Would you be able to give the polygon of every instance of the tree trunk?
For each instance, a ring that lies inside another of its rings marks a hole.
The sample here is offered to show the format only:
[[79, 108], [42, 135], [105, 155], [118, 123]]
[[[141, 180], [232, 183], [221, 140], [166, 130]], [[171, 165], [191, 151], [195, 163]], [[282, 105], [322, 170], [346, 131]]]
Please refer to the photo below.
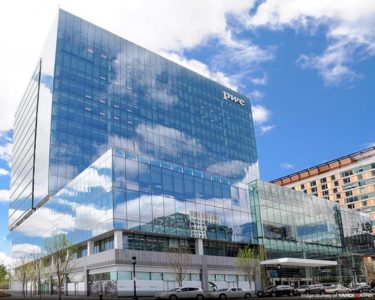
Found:
[[41, 291], [42, 293], [41, 286], [41, 276], [39, 273], [38, 280], [38, 294], [41, 299]]
[[58, 299], [61, 300], [61, 287], [62, 283], [61, 285], [61, 279], [59, 275], [58, 277]]

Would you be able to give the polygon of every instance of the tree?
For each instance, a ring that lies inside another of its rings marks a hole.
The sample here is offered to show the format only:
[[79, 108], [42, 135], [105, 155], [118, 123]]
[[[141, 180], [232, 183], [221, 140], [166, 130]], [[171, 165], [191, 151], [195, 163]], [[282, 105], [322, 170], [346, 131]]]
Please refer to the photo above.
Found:
[[18, 259], [17, 265], [14, 269], [14, 277], [21, 282], [22, 286], [22, 294], [24, 298], [27, 291], [27, 284], [30, 279], [30, 275], [32, 272], [32, 267], [30, 263], [26, 261], [27, 260], [23, 257]]
[[55, 234], [46, 239], [44, 245], [44, 249], [47, 256], [47, 260], [50, 261], [50, 266], [45, 269], [49, 270], [51, 277], [56, 277], [56, 283], [58, 291], [59, 300], [61, 300], [62, 286], [69, 272], [72, 270], [73, 266], [72, 261], [74, 257], [74, 253], [76, 252], [76, 247], [73, 246], [65, 234]]
[[1, 264], [0, 265], [0, 288], [7, 287], [9, 287], [10, 273], [7, 269], [5, 265]]
[[175, 273], [176, 279], [177, 282], [179, 287], [182, 287], [182, 285], [188, 273], [189, 267], [191, 263], [191, 256], [185, 252], [187, 250], [182, 247], [178, 248], [169, 248], [168, 251], [168, 258], [170, 266], [171, 266]]
[[8, 279], [8, 272], [5, 265], [1, 264], [0, 265], [0, 283], [3, 282], [7, 281]]
[[34, 254], [33, 257], [31, 265], [32, 269], [31, 275], [34, 289], [35, 290], [34, 294], [38, 294], [41, 298], [41, 284], [42, 274], [44, 271], [45, 264], [45, 260], [42, 258], [40, 254]]
[[259, 262], [259, 255], [256, 250], [257, 249], [253, 248], [247, 247], [249, 248], [240, 249], [237, 256], [237, 268], [243, 272], [244, 272], [245, 276], [249, 283], [250, 288], [251, 290], [252, 282], [255, 282], [256, 272], [258, 268]]
[[368, 285], [372, 286], [373, 285], [375, 284], [375, 266], [374, 262], [370, 260], [371, 261], [365, 261], [364, 268], [365, 266], [365, 272]]

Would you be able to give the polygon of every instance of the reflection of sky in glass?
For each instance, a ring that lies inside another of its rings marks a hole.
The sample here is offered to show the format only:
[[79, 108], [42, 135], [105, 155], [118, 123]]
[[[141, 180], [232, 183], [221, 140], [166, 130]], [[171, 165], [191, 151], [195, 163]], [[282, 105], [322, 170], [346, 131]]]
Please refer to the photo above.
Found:
[[67, 234], [72, 242], [79, 242], [105, 232], [113, 228], [112, 224], [113, 214], [113, 205], [111, 189], [112, 171], [112, 165], [111, 152], [109, 151], [68, 184], [65, 188], [60, 191], [55, 195], [44, 205], [35, 211], [32, 216], [27, 219], [10, 234], [16, 253], [20, 244], [42, 248], [44, 239], [51, 236], [52, 234], [61, 233]]
[[243, 234], [244, 224], [250, 224], [251, 220], [249, 211], [246, 191], [232, 184], [230, 180], [196, 170], [142, 156], [138, 156], [115, 148], [113, 161], [114, 177], [114, 215], [116, 228], [127, 229], [192, 237], [219, 239], [230, 241], [249, 241], [251, 237], [247, 230], [247, 236]]
[[11, 233], [15, 253], [19, 253], [20, 245], [28, 245], [35, 251], [42, 248], [43, 239], [54, 233], [66, 233], [74, 243], [78, 243], [113, 229], [119, 229], [206, 239], [248, 243], [252, 241], [252, 224], [246, 191], [236, 185], [229, 179], [162, 161], [114, 148], [103, 155], [56, 194], [43, 206], [35, 211], [33, 215]]
[[369, 232], [371, 232], [371, 224], [372, 224], [370, 216], [366, 213], [361, 212], [357, 212], [353, 214], [353, 210], [346, 208], [340, 208], [341, 212], [341, 216], [343, 224], [343, 229], [344, 237], [348, 237]]
[[[34, 204], [39, 204], [48, 193], [53, 196], [11, 234], [16, 252], [20, 252], [21, 245], [29, 245], [34, 252], [41, 247], [43, 238], [57, 232], [66, 233], [76, 242], [83, 241], [114, 228], [128, 230], [249, 243], [252, 239], [252, 220], [248, 205], [248, 195], [242, 184], [259, 177], [257, 157], [250, 102], [242, 96], [220, 85], [68, 13], [60, 11], [57, 28], [47, 42], [44, 68], [42, 68], [41, 94], [46, 100], [41, 108], [40, 131], [44, 138], [37, 141], [36, 190]], [[223, 90], [246, 100], [244, 106], [223, 99]], [[17, 216], [26, 213], [27, 209], [11, 207], [10, 212]]]
[[[51, 111], [54, 75], [56, 41], [57, 29], [57, 20], [55, 20], [41, 54], [41, 60], [38, 64], [21, 101], [18, 107], [15, 117], [13, 144], [12, 175], [11, 178], [11, 200], [9, 212], [9, 226], [11, 227], [24, 215], [30, 214], [32, 208], [38, 206], [42, 199], [48, 195], [48, 182], [49, 172], [48, 168], [50, 140], [49, 140], [51, 125]], [[38, 84], [40, 77], [40, 86]]]
[[[99, 28], [83, 20], [61, 10], [59, 22], [53, 105], [49, 187], [51, 191], [57, 191], [78, 174], [94, 160], [110, 148], [115, 147], [162, 160], [180, 164], [237, 180], [248, 180], [258, 177], [257, 156], [250, 104], [247, 99], [245, 107], [223, 99], [223, 90], [230, 91], [222, 86], [132, 43]], [[244, 99], [234, 91], [229, 92]]]
[[[301, 251], [301, 247], [311, 252], [332, 253], [339, 253], [342, 249], [342, 238], [340, 230], [341, 225], [345, 237], [349, 235], [365, 233], [364, 226], [370, 219], [365, 214], [355, 211], [342, 208], [334, 202], [322, 199], [286, 188], [277, 186], [269, 183], [259, 181], [255, 181], [250, 184], [250, 199], [251, 209], [257, 214], [257, 218], [256, 234], [264, 244], [267, 247], [274, 250], [284, 251], [287, 249], [294, 251]], [[356, 232], [348, 232], [354, 228]]]

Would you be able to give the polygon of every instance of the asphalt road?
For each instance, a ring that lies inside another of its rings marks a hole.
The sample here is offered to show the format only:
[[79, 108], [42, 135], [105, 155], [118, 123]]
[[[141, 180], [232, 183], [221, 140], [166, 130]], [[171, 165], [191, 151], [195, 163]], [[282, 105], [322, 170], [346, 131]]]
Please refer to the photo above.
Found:
[[[328, 299], [375, 299], [375, 293], [363, 293], [361, 294], [358, 293], [354, 294], [349, 294], [331, 295], [327, 294], [321, 295], [312, 295], [292, 296], [294, 297], [287, 296], [277, 297], [277, 299], [284, 300], [295, 300], [302, 299], [306, 300], [315, 299], [319, 300]], [[24, 297], [20, 294], [13, 294], [9, 297], [0, 297], [0, 300], [36, 300], [58, 300], [58, 295], [42, 295], [41, 298], [39, 296], [35, 296], [31, 297], [29, 294]], [[62, 296], [61, 299], [64, 300], [81, 300], [79, 299], [88, 300], [99, 300], [130, 299], [134, 299], [131, 297], [121, 297], [117, 298], [105, 296], [100, 299], [99, 296], [92, 296], [88, 297], [84, 296]], [[155, 300], [155, 297], [139, 297], [138, 300]], [[276, 298], [268, 297], [255, 297], [251, 299], [259, 298], [259, 300], [264, 299], [264, 300], [273, 299], [273, 300]], [[214, 298], [204, 298], [208, 300]], [[231, 300], [229, 297], [227, 300]], [[8, 292], [3, 290], [1, 291]]]
[[[301, 296], [287, 297], [285, 296], [281, 297], [277, 297], [277, 299], [286, 300], [293, 300], [302, 299], [306, 300], [311, 299], [366, 299], [375, 299], [375, 294], [369, 294], [363, 293], [365, 294], [346, 294], [335, 296], [337, 295], [317, 295]], [[30, 297], [30, 295], [23, 297], [19, 295], [14, 295], [9, 297], [0, 297], [0, 299], [18, 300], [32, 300], [32, 299], [36, 300], [40, 299], [47, 300], [49, 299], [54, 300], [58, 300], [58, 296], [54, 295], [52, 296], [48, 295], [44, 295], [40, 298], [37, 296]], [[96, 299], [100, 300], [99, 297], [93, 297], [95, 296], [90, 297], [74, 296], [62, 296], [62, 300], [76, 300], [80, 299], [87, 300], [92, 300]], [[117, 298], [107, 297], [103, 297], [103, 300], [126, 299], [132, 299], [134, 298], [124, 297]], [[154, 297], [139, 297], [138, 300], [154, 300]], [[276, 299], [274, 298], [262, 297], [261, 299], [267, 300], [270, 299]], [[227, 300], [232, 300], [228, 298], [227, 298]]]

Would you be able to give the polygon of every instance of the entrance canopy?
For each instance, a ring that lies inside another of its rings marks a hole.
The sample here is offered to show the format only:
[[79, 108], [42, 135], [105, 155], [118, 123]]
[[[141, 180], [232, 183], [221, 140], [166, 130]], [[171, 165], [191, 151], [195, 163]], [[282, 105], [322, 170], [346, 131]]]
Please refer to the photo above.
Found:
[[275, 265], [288, 266], [309, 267], [320, 267], [333, 266], [337, 265], [337, 261], [320, 260], [310, 259], [290, 258], [280, 258], [278, 259], [274, 259], [262, 261], [259, 263], [262, 265]]

